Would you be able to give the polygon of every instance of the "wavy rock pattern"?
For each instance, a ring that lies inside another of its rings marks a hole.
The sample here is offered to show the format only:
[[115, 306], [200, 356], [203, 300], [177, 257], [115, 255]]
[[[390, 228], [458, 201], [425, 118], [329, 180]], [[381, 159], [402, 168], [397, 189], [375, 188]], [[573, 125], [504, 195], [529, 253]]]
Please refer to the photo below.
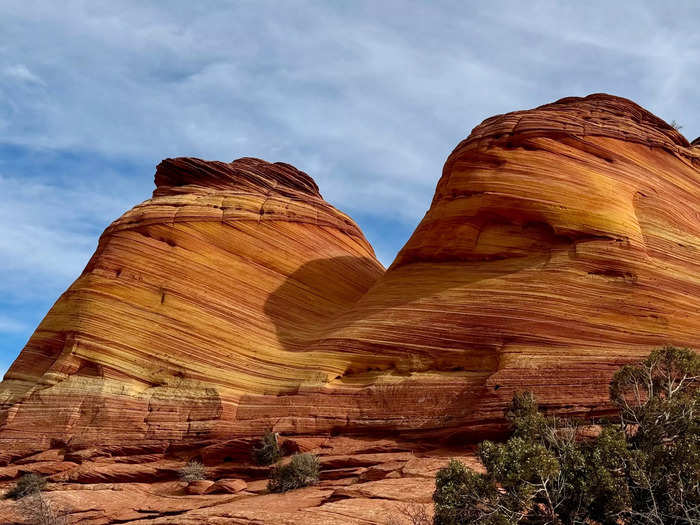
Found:
[[292, 166], [246, 158], [228, 164], [182, 158], [165, 160], [157, 168], [153, 198], [133, 208], [107, 228], [83, 274], [57, 301], [6, 375], [1, 391], [6, 408], [2, 437], [23, 436], [45, 425], [38, 416], [52, 413], [50, 433], [57, 438], [72, 436], [76, 439], [171, 438], [207, 433], [215, 421], [235, 417], [235, 399], [242, 393], [277, 393], [296, 390], [303, 383], [322, 384], [345, 368], [339, 357], [307, 352], [308, 342], [318, 338], [325, 322], [357, 301], [384, 271], [356, 224], [324, 201], [312, 179]]
[[607, 95], [592, 95], [585, 98], [568, 98], [531, 110], [492, 117], [480, 125], [449, 155], [429, 211], [385, 275], [344, 317], [344, 325], [314, 348], [329, 350], [341, 347], [353, 353], [382, 351], [386, 368], [418, 373], [461, 371], [477, 380], [468, 390], [483, 388], [468, 420], [482, 422], [493, 416], [489, 408], [503, 406], [517, 389], [532, 389], [545, 405], [579, 411], [605, 407], [609, 377], [622, 364], [646, 355], [653, 348], [667, 343], [700, 348], [700, 148], [692, 146], [672, 127], [629, 100]]
[[126, 213], [107, 229], [85, 271], [50, 311], [0, 385], [0, 440], [54, 439], [75, 442], [172, 441], [259, 433], [265, 427], [292, 434], [352, 431], [484, 432], [500, 425], [502, 410], [515, 389], [532, 389], [548, 407], [580, 413], [606, 409], [607, 384], [615, 368], [666, 343], [700, 348], [700, 147], [689, 144], [675, 129], [627, 99], [593, 94], [487, 119], [449, 156], [429, 211], [386, 274], [354, 222], [322, 200], [314, 181], [290, 165], [245, 158], [229, 164], [191, 159], [167, 159], [157, 167], [154, 197]]

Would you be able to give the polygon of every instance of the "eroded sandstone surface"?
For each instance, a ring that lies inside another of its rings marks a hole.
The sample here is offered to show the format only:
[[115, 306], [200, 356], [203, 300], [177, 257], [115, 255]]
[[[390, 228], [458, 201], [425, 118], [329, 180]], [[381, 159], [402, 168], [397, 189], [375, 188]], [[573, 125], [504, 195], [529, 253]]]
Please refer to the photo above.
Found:
[[[491, 117], [475, 128], [447, 159], [429, 211], [386, 273], [337, 323], [342, 327], [328, 334], [314, 349], [330, 351], [340, 349], [353, 354], [381, 352], [384, 371], [466, 382], [457, 403], [431, 408], [466, 425], [483, 423], [498, 414], [515, 390], [533, 390], [540, 401], [551, 408], [582, 412], [606, 407], [608, 379], [623, 363], [643, 358], [653, 348], [666, 344], [699, 348], [700, 336], [700, 147], [691, 145], [675, 129], [627, 99], [602, 94], [579, 98], [568, 98], [535, 109]], [[415, 419], [430, 425], [418, 411]], [[395, 404], [391, 413], [401, 413], [400, 404]]]
[[[328, 322], [359, 299], [384, 271], [355, 222], [323, 201], [312, 178], [288, 165], [247, 158], [227, 164], [184, 158], [165, 160], [156, 168], [154, 197], [122, 215], [102, 234], [97, 250], [80, 277], [57, 301], [6, 375], [0, 389], [3, 406], [0, 439], [56, 439], [92, 442], [176, 439], [226, 432], [238, 420], [237, 405], [241, 396], [295, 392], [303, 385], [322, 386], [345, 370], [345, 356], [311, 351], [308, 343], [319, 338]], [[242, 423], [236, 428], [243, 433], [249, 425]]]
[[[141, 524], [237, 524], [241, 525], [280, 524], [412, 525], [404, 513], [432, 515], [432, 494], [435, 485], [434, 476], [453, 456], [476, 469], [480, 467], [471, 448], [437, 448], [389, 439], [311, 436], [287, 439], [285, 448], [310, 452], [320, 456], [322, 470], [320, 482], [316, 485], [281, 494], [267, 492], [267, 469], [250, 463], [251, 440], [204, 442], [161, 448], [155, 453], [153, 447], [144, 449], [109, 447], [74, 450], [69, 447], [48, 450], [52, 460], [41, 461], [30, 456], [0, 468], [0, 487], [9, 487], [17, 472], [42, 470], [50, 481], [43, 495], [57, 516], [65, 516], [70, 524], [101, 525], [118, 523]], [[177, 470], [191, 457], [203, 458], [208, 481], [188, 483], [177, 480]], [[25, 507], [12, 500], [0, 500], [0, 523], [32, 524]], [[222, 479], [241, 488], [232, 493], [221, 490], [194, 494], [188, 487], [201, 484], [211, 488], [222, 484]], [[205, 451], [213, 445], [219, 453], [211, 455]], [[0, 458], [0, 463], [5, 464], [9, 458]]]
[[[532, 390], [546, 409], [591, 416], [609, 410], [607, 385], [616, 368], [664, 344], [700, 348], [700, 144], [691, 144], [669, 125], [629, 100], [602, 94], [561, 100], [538, 108], [491, 117], [475, 128], [448, 158], [428, 212], [388, 270], [383, 269], [355, 222], [323, 200], [313, 179], [290, 165], [246, 158], [226, 163], [187, 158], [167, 159], [157, 167], [153, 197], [124, 214], [106, 230], [84, 272], [51, 309], [0, 384], [0, 440], [4, 453], [0, 479], [9, 483], [24, 471], [38, 471], [52, 480], [50, 496], [84, 523], [387, 523], [400, 499], [427, 506], [434, 472], [450, 454], [470, 453], [468, 449], [440, 451], [440, 440], [464, 443], [502, 430], [503, 410], [516, 390]], [[264, 494], [266, 470], [247, 463], [251, 441], [266, 429], [278, 431], [300, 449], [323, 453], [323, 483], [288, 496]], [[224, 492], [207, 494], [211, 485], [186, 490], [176, 479], [176, 470], [191, 457], [201, 457]], [[334, 454], [332, 448], [352, 435], [374, 444]], [[5, 502], [1, 512], [17, 513], [14, 503]]]

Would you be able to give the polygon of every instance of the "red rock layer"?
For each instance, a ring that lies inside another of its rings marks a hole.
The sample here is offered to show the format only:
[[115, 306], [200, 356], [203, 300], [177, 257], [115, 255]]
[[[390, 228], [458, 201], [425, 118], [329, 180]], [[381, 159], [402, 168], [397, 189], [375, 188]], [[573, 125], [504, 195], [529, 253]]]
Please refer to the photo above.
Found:
[[[267, 491], [269, 468], [250, 464], [251, 440], [230, 440], [197, 447], [172, 446], [168, 451], [161, 447], [105, 447], [76, 450], [69, 447], [56, 447], [38, 454], [15, 457], [10, 464], [0, 463], [0, 493], [10, 489], [24, 472], [39, 472], [49, 481], [43, 498], [55, 515], [65, 516], [66, 522], [84, 525], [129, 524], [135, 525], [154, 524], [199, 525], [203, 524], [268, 525], [291, 524], [320, 525], [381, 525], [396, 523], [403, 507], [424, 512], [427, 520], [432, 514], [432, 499], [436, 472], [454, 458], [477, 470], [481, 469], [472, 447], [448, 450], [386, 439], [316, 436], [283, 440], [282, 447], [290, 453], [300, 450], [318, 455], [320, 460], [320, 482], [316, 485], [282, 494], [272, 494]], [[0, 498], [0, 523], [31, 525], [39, 523], [27, 510], [32, 508], [32, 499], [17, 500]], [[178, 471], [192, 457], [201, 457], [207, 479], [188, 482], [178, 481]]]
[[605, 406], [609, 377], [622, 363], [640, 358], [664, 343], [700, 348], [700, 154], [676, 130], [629, 100], [607, 95], [592, 95], [585, 98], [567, 98], [539, 108], [490, 118], [475, 129], [448, 157], [430, 209], [385, 275], [351, 310], [335, 323], [340, 327], [314, 348], [324, 352], [338, 347], [355, 354], [382, 352], [387, 370], [399, 370], [414, 375], [453, 371], [478, 378], [467, 390], [483, 396], [467, 409], [474, 420], [490, 420], [493, 408], [506, 403], [514, 389], [533, 389], [543, 402], [553, 407], [583, 411]]
[[617, 367], [665, 343], [700, 348], [700, 148], [689, 144], [676, 130], [629, 100], [596, 94], [487, 119], [449, 156], [429, 211], [386, 274], [356, 225], [324, 201], [310, 178], [289, 165], [244, 158], [230, 164], [170, 158], [158, 167], [154, 197], [126, 213], [106, 230], [86, 270], [50, 311], [0, 385], [3, 407], [0, 440], [57, 439], [72, 443], [178, 440], [259, 434], [265, 426], [290, 434], [343, 431], [453, 433], [458, 429], [482, 434], [502, 423], [502, 411], [515, 390], [532, 389], [546, 406], [572, 412], [605, 411], [609, 378]]
[[303, 383], [321, 384], [345, 369], [345, 362], [337, 357], [307, 352], [308, 341], [316, 340], [325, 323], [359, 299], [384, 271], [355, 222], [323, 201], [313, 180], [290, 165], [246, 158], [228, 164], [182, 158], [165, 160], [157, 167], [154, 197], [132, 209], [107, 228], [83, 274], [57, 301], [6, 375], [0, 393], [5, 408], [1, 437], [22, 439], [37, 432], [61, 439], [107, 440], [164, 438], [178, 439], [211, 431], [216, 421], [235, 419], [235, 401], [243, 393], [277, 393], [296, 390]]

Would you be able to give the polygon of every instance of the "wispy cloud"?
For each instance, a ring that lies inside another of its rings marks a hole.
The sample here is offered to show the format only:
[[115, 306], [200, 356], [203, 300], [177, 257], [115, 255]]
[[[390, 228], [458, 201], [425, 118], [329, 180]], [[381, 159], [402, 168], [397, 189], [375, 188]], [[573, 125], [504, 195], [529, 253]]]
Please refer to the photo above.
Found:
[[53, 291], [55, 286], [64, 285], [74, 279], [85, 264], [95, 247], [96, 236], [93, 225], [105, 223], [103, 212], [99, 209], [100, 201], [109, 200], [106, 197], [0, 175], [0, 273], [11, 278], [0, 280], [0, 292], [6, 297], [28, 299], [46, 293], [47, 288]]
[[[95, 179], [109, 180], [109, 189], [101, 182], [96, 185], [90, 177], [90, 164], [49, 155], [49, 167], [69, 173], [37, 173], [29, 164], [34, 162], [40, 166], [45, 155], [38, 151], [32, 151], [29, 159], [0, 160], [0, 273], [8, 278], [0, 279], [0, 293], [4, 300], [28, 300], [59, 291], [76, 278], [94, 250], [100, 233], [112, 220], [141, 199], [134, 196], [132, 191], [125, 191], [125, 187], [134, 182], [107, 169], [94, 175]], [[17, 156], [20, 150], [4, 151], [0, 149], [0, 154]], [[145, 183], [136, 187], [149, 186]]]
[[[395, 2], [339, 4], [315, 2], [269, 3], [176, 2], [146, 6], [140, 2], [101, 4], [69, 2], [59, 10], [50, 2], [33, 2], [6, 9], [0, 26], [7, 37], [3, 55], [17, 77], [42, 79], [48, 89], [28, 95], [17, 82], [4, 86], [5, 108], [13, 125], [4, 127], [0, 140], [26, 146], [83, 151], [155, 162], [165, 156], [192, 154], [225, 160], [249, 154], [291, 162], [309, 171], [340, 206], [383, 213], [389, 193], [376, 192], [371, 200], [362, 193], [366, 185], [379, 179], [413, 199], [428, 201], [446, 154], [477, 122], [494, 113], [545, 103], [562, 96], [609, 90], [651, 105], [664, 116], [685, 122], [686, 130], [700, 130], [700, 118], [686, 115], [693, 102], [689, 88], [699, 72], [698, 37], [690, 16], [665, 16], [664, 8], [639, 2], [577, 6], [538, 1], [525, 11], [512, 2], [483, 4]], [[415, 223], [416, 212], [405, 218]], [[697, 12], [690, 2], [684, 9]]]
[[292, 163], [314, 177], [328, 200], [357, 218], [386, 264], [427, 210], [446, 155], [483, 119], [494, 114], [538, 105], [566, 96], [605, 91], [632, 98], [668, 120], [676, 119], [691, 139], [700, 134], [700, 113], [697, 109], [697, 80], [700, 76], [700, 4], [691, 0], [675, 2], [672, 10], [661, 3], [599, 1], [578, 3], [510, 1], [470, 2], [443, 1], [271, 2], [180, 1], [148, 3], [134, 0], [107, 2], [8, 1], [0, 6], [0, 149], [0, 207], [0, 272], [7, 276], [0, 285], [0, 292], [28, 306], [39, 295], [55, 294], [79, 273], [96, 244], [100, 230], [124, 209], [149, 196], [153, 167], [163, 157], [185, 155], [224, 160], [250, 155]]
[[2, 74], [7, 78], [15, 80], [34, 84], [45, 85], [44, 81], [39, 77], [33, 73], [23, 64], [14, 64], [16, 65], [7, 66], [2, 70]]

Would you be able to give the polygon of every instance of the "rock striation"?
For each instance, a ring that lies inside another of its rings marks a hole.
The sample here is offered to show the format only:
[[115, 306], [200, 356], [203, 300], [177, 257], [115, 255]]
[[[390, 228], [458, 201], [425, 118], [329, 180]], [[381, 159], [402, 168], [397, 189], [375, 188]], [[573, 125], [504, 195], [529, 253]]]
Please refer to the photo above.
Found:
[[621, 364], [638, 359], [659, 345], [700, 346], [700, 147], [688, 143], [675, 129], [628, 99], [598, 94], [493, 117], [476, 127], [448, 158], [428, 212], [386, 273], [354, 221], [324, 201], [312, 179], [290, 165], [246, 158], [228, 164], [187, 158], [167, 159], [156, 168], [154, 197], [124, 214], [105, 231], [85, 271], [54, 305], [0, 384], [0, 442], [64, 443], [74, 449], [96, 443], [172, 443], [259, 435], [265, 427], [290, 435], [400, 431], [416, 436], [495, 431], [502, 423], [502, 411], [515, 390], [532, 389], [547, 408], [581, 414], [605, 412], [609, 378]]
[[401, 370], [413, 376], [472, 378], [452, 416], [463, 417], [462, 424], [477, 425], [498, 415], [515, 390], [533, 390], [542, 403], [554, 409], [582, 412], [606, 407], [609, 378], [620, 365], [647, 355], [652, 348], [667, 344], [699, 348], [700, 340], [700, 148], [691, 146], [675, 129], [628, 99], [598, 93], [584, 98], [567, 98], [535, 109], [491, 117], [475, 128], [447, 159], [430, 208], [390, 268], [373, 287], [338, 323], [344, 326], [322, 340], [316, 348], [328, 351], [341, 347], [352, 353], [381, 352], [386, 370]]
[[355, 222], [324, 201], [311, 177], [289, 165], [247, 158], [228, 163], [179, 158], [165, 160], [157, 167], [153, 197], [124, 214], [107, 228], [84, 272], [57, 301], [7, 373], [0, 389], [3, 406], [1, 437], [6, 439], [36, 437], [92, 441], [160, 439], [178, 439], [210, 433], [217, 422], [236, 420], [236, 400], [242, 393], [260, 394], [296, 391], [302, 383], [322, 384], [345, 368], [339, 357], [307, 351], [310, 342], [320, 337], [325, 322], [357, 301], [384, 271]]

